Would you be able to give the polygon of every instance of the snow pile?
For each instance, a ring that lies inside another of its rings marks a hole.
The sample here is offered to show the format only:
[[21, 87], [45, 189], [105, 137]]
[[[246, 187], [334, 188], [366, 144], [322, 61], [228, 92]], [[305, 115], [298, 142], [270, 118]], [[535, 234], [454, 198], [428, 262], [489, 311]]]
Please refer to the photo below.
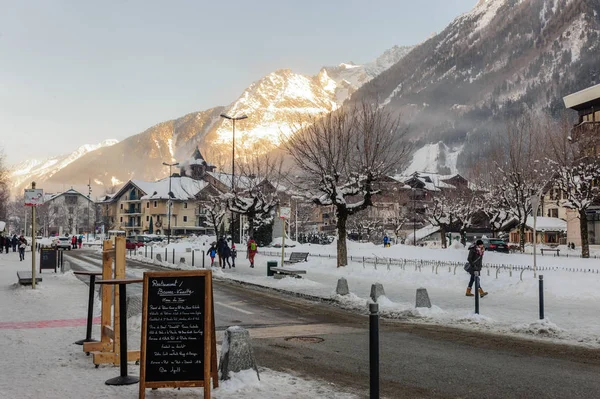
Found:
[[536, 321], [532, 323], [515, 325], [509, 330], [512, 332], [522, 334], [555, 338], [560, 338], [564, 336], [565, 330], [552, 323], [549, 319], [545, 318], [545, 319]]

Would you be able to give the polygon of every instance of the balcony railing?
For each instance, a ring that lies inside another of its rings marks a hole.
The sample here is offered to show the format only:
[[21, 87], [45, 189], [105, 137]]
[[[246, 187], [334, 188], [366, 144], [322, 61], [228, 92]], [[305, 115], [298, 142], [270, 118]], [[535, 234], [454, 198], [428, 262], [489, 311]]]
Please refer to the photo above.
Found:
[[574, 141], [578, 140], [582, 136], [590, 134], [600, 134], [600, 121], [595, 122], [583, 122], [579, 124], [574, 126], [572, 130], [572, 135]]
[[142, 214], [141, 209], [125, 209], [124, 208], [123, 213], [130, 214]]

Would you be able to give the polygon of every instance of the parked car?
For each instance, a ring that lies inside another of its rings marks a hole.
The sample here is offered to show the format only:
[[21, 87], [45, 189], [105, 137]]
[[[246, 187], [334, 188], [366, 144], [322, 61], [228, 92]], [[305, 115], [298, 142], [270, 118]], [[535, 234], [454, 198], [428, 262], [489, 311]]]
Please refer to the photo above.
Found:
[[55, 237], [53, 240], [53, 245], [58, 249], [64, 249], [71, 250], [72, 246], [70, 237]]
[[126, 249], [131, 250], [136, 249], [139, 247], [143, 247], [144, 245], [144, 243], [136, 241], [132, 239], [126, 239]]
[[482, 238], [485, 250], [490, 251], [509, 253], [509, 248], [508, 246], [503, 240], [495, 238]]
[[145, 244], [149, 243], [153, 241], [151, 237], [141, 235], [139, 236], [137, 236], [133, 237], [133, 240], [137, 241], [137, 242]]

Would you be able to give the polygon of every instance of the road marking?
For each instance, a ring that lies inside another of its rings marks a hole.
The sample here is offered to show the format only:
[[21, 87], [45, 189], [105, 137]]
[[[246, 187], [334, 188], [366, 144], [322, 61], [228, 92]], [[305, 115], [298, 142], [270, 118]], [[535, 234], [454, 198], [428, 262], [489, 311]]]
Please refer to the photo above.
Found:
[[250, 315], [254, 314], [254, 313], [240, 308], [219, 302], [215, 302], [215, 304], [231, 309], [238, 312]]

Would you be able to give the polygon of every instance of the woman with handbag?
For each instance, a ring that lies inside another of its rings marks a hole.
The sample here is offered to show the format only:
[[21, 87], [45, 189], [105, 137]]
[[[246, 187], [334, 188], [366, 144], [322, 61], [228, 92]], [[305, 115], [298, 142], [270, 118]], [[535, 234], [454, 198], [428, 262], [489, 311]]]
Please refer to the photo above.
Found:
[[[468, 271], [471, 275], [467, 290], [466, 291], [466, 296], [475, 296], [472, 292], [472, 287], [474, 283], [475, 279], [475, 272], [480, 272], [482, 269], [482, 260], [484, 252], [484, 246], [482, 240], [477, 240], [475, 244], [471, 245], [469, 248], [469, 252], [467, 262], [470, 267]], [[480, 285], [479, 290], [480, 297], [485, 297], [488, 293], [483, 290]]]

